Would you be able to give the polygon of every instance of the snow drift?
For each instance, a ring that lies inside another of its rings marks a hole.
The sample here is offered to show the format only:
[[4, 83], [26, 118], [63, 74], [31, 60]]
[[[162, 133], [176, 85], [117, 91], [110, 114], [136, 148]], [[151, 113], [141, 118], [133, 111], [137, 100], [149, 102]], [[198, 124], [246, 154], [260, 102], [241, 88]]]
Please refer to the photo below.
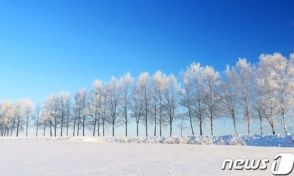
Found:
[[179, 137], [70, 137], [65, 140], [70, 140], [87, 142], [102, 143], [136, 143], [159, 144], [188, 144], [209, 145], [233, 145], [252, 146], [256, 146], [279, 147], [294, 147], [294, 136], [289, 135], [287, 136], [274, 135], [276, 136], [271, 135], [263, 136], [259, 135], [247, 136], [237, 136], [228, 135], [224, 136], [215, 137], [209, 136], [201, 136]]

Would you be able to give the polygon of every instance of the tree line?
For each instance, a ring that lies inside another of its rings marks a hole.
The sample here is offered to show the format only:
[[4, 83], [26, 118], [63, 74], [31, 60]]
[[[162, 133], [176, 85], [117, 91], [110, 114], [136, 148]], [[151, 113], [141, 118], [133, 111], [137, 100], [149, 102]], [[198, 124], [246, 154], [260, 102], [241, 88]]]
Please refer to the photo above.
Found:
[[[259, 121], [260, 134], [264, 134], [264, 125], [270, 127], [272, 134], [276, 135], [276, 129], [279, 125], [283, 128], [284, 134], [288, 134], [287, 127], [287, 118], [292, 116], [294, 104], [294, 53], [288, 58], [278, 53], [272, 54], [261, 54], [258, 63], [251, 63], [241, 57], [234, 66], [227, 66], [223, 72], [219, 72], [210, 66], [203, 66], [199, 63], [191, 63], [178, 78], [172, 74], [166, 74], [161, 71], [156, 71], [152, 76], [147, 72], [141, 73], [136, 79], [128, 72], [119, 78], [112, 77], [110, 81], [104, 83], [98, 79], [94, 81], [91, 90], [81, 89], [72, 96], [68, 92], [51, 93], [42, 104], [34, 107], [32, 101], [28, 99], [19, 100], [14, 103], [7, 101], [0, 102], [0, 136], [19, 136], [19, 132], [25, 132], [26, 137], [30, 126], [35, 126], [35, 136], [85, 136], [87, 130], [91, 130], [93, 136], [106, 136], [105, 129], [108, 125], [111, 129], [111, 135], [115, 136], [117, 126], [124, 126], [124, 135], [128, 136], [129, 130], [135, 130], [137, 136], [143, 134], [147, 136], [162, 136], [164, 127], [172, 137], [175, 122], [188, 125], [192, 136], [196, 134], [196, 128], [199, 132], [199, 136], [203, 134], [204, 123], [209, 122], [210, 135], [214, 136], [214, 121], [219, 118], [226, 118], [231, 120], [235, 136], [241, 130], [237, 128], [237, 123], [245, 123], [247, 134], [251, 134], [252, 123], [254, 119]], [[130, 123], [134, 123], [137, 129], [128, 129]], [[140, 124], [145, 128], [142, 134]], [[148, 134], [151, 130], [153, 134]]]

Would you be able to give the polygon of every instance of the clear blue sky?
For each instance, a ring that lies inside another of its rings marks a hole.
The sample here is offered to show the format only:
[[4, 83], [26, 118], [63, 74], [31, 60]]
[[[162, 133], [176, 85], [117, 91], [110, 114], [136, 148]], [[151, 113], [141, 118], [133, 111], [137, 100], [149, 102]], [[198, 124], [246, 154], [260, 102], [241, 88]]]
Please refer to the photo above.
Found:
[[104, 0], [67, 0], [33, 0], [0, 0], [0, 99], [6, 99], [31, 98], [35, 101], [40, 102], [50, 93], [62, 90], [73, 92], [82, 87], [90, 88], [92, 82], [96, 77], [107, 81], [112, 75], [118, 76], [129, 70], [134, 76], [143, 71], [153, 72], [158, 69], [171, 73], [179, 74], [189, 64], [193, 61], [211, 65], [221, 71], [228, 64], [234, 64], [238, 57], [246, 57], [251, 61], [256, 62], [260, 53], [271, 53], [277, 51], [287, 56], [294, 50], [294, 1], [288, 0], [259, 0], [210, 1], [158, 0]]

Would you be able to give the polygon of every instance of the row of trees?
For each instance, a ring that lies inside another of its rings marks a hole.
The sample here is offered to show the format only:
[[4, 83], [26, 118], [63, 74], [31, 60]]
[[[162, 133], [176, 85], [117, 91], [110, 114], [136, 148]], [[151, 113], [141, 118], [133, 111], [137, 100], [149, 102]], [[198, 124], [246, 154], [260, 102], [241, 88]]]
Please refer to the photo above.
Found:
[[[189, 125], [192, 135], [195, 135], [195, 129], [199, 129], [199, 134], [203, 135], [204, 123], [209, 120], [210, 134], [214, 136], [214, 121], [218, 118], [226, 118], [231, 119], [235, 134], [238, 135], [237, 122], [246, 122], [247, 133], [251, 134], [252, 123], [253, 119], [259, 120], [260, 133], [263, 134], [263, 127], [266, 123], [272, 129], [272, 134], [276, 133], [277, 125], [282, 124], [285, 135], [287, 132], [286, 119], [291, 116], [294, 103], [294, 54], [287, 58], [278, 53], [266, 55], [261, 55], [257, 64], [251, 64], [245, 59], [241, 59], [233, 66], [227, 66], [224, 72], [220, 73], [210, 66], [202, 66], [198, 63], [192, 63], [182, 74], [180, 83], [173, 74], [167, 75], [160, 71], [152, 75], [147, 72], [141, 73], [136, 80], [128, 73], [117, 79], [113, 77], [109, 82], [105, 83], [99, 80], [95, 80], [91, 90], [81, 89], [72, 98], [69, 93], [63, 92], [49, 95], [42, 106], [36, 105], [34, 113], [32, 102], [28, 100], [20, 100], [15, 103], [5, 101], [0, 103], [0, 130], [2, 136], [12, 135], [15, 130], [18, 137], [20, 131], [25, 131], [27, 137], [30, 124], [34, 124], [37, 136], [41, 128], [44, 137], [48, 131], [50, 136], [76, 136], [85, 135], [87, 130], [92, 130], [92, 135], [105, 136], [105, 127], [110, 125], [113, 137], [117, 126], [123, 126], [125, 135], [128, 136], [130, 122], [135, 123], [136, 127], [136, 134], [139, 135], [139, 125], [144, 125], [144, 134], [148, 137], [151, 127], [154, 136], [163, 136], [163, 127], [168, 126], [169, 136], [173, 135], [173, 128], [176, 121]], [[34, 117], [34, 121], [30, 122], [30, 117]]]

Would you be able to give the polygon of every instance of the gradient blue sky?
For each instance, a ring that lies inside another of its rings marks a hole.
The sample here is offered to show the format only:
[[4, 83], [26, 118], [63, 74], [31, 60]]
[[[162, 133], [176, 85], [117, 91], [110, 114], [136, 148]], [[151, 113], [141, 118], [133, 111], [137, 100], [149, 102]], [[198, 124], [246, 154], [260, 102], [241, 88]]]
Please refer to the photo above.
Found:
[[0, 100], [7, 99], [30, 98], [37, 102], [41, 102], [49, 93], [63, 90], [73, 92], [82, 87], [90, 88], [92, 81], [96, 78], [107, 80], [113, 75], [119, 76], [128, 71], [135, 75], [142, 71], [153, 72], [160, 69], [166, 72], [178, 74], [189, 64], [193, 61], [211, 65], [220, 71], [224, 69], [226, 64], [234, 64], [238, 57], [246, 57], [253, 62], [257, 61], [259, 54], [264, 53], [280, 52], [287, 56], [294, 50], [294, 1], [247, 0], [216, 1], [150, 0], [92, 0], [44, 0], [38, 1], [24, 0], [0, 0]]

